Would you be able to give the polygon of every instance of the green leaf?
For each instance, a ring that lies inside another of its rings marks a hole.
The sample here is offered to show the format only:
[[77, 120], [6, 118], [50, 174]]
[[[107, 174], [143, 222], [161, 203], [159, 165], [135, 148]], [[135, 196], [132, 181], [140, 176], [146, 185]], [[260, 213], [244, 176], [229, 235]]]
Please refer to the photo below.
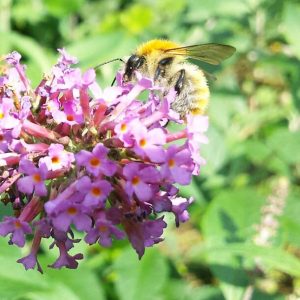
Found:
[[[13, 212], [11, 207], [8, 203], [8, 205], [4, 205], [3, 202], [0, 201], [0, 221], [2, 220], [4, 216], [7, 216], [12, 215]], [[4, 193], [0, 195], [0, 200], [2, 195], [3, 196], [6, 194]]]
[[149, 248], [143, 258], [139, 261], [136, 254], [132, 249], [125, 250], [115, 262], [114, 267], [117, 276], [116, 287], [119, 296], [121, 300], [144, 300], [161, 299], [162, 292], [163, 287], [166, 281], [168, 272], [165, 258], [161, 256], [157, 249]]
[[217, 0], [212, 0], [206, 3], [205, 2], [205, 6], [199, 5], [199, 2], [195, 0], [188, 0], [190, 10], [187, 15], [188, 20], [191, 21], [199, 22], [199, 20], [207, 19], [211, 17], [219, 15], [226, 16], [236, 16], [236, 14], [241, 15], [246, 13], [249, 9], [247, 5], [246, 1], [232, 0], [229, 2], [224, 2]]
[[292, 48], [295, 55], [299, 58], [300, 58], [300, 43], [298, 27], [299, 23], [300, 7], [299, 3], [294, 3], [286, 2], [284, 11], [283, 16], [283, 29], [286, 37], [290, 44], [291, 48]]
[[[239, 189], [221, 192], [216, 198], [214, 198], [204, 216], [202, 224], [203, 234], [208, 246], [212, 246], [208, 249], [219, 249], [219, 245], [229, 244], [248, 240], [249, 236], [254, 235], [253, 224], [258, 223], [260, 215], [260, 208], [264, 199], [253, 190], [248, 188]], [[248, 284], [248, 277], [244, 269], [243, 260], [230, 252], [207, 251], [207, 256], [210, 263], [210, 267], [215, 275], [221, 282], [220, 286], [225, 298], [229, 300], [240, 300]]]
[[180, 300], [222, 300], [224, 299], [221, 292], [219, 288], [211, 286], [207, 286], [195, 287], [183, 280], [169, 280], [164, 290], [164, 300], [175, 300], [173, 299]]
[[290, 243], [298, 247], [300, 246], [300, 234], [299, 236], [300, 228], [300, 220], [299, 216], [300, 206], [300, 192], [296, 190], [292, 185], [291, 188], [291, 194], [287, 197], [283, 215], [280, 218], [280, 223], [281, 225], [279, 229], [279, 234], [282, 239], [282, 243], [287, 244], [285, 243]]
[[210, 142], [206, 145], [202, 145], [201, 151], [201, 155], [207, 160], [207, 164], [202, 168], [202, 175], [206, 177], [208, 177], [218, 171], [224, 164], [228, 156], [227, 149], [224, 140], [224, 138], [218, 130], [211, 126], [210, 127], [207, 134], [209, 141]]
[[[260, 262], [269, 268], [273, 268], [283, 272], [285, 272], [293, 276], [300, 277], [300, 260], [294, 256], [283, 250], [278, 248], [270, 247], [263, 247], [257, 246], [253, 244], [237, 243], [231, 244], [225, 244], [217, 246], [211, 247], [207, 247], [205, 250], [211, 263], [214, 263], [215, 259], [210, 259], [210, 257], [214, 257], [221, 254], [227, 256], [238, 256], [245, 257], [254, 261], [255, 259], [259, 258]], [[224, 276], [226, 276], [226, 272], [224, 272]], [[226, 262], [223, 263], [226, 265]]]
[[62, 1], [58, 0], [44, 0], [44, 2], [49, 12], [55, 16], [59, 17], [63, 17], [73, 12], [79, 11], [80, 9], [84, 4], [84, 0], [66, 0]]
[[138, 34], [142, 32], [148, 27], [150, 26], [154, 16], [151, 7], [141, 4], [136, 3], [129, 7], [130, 8], [121, 13], [120, 18], [121, 26], [128, 30], [132, 33], [134, 34]]
[[224, 191], [214, 198], [204, 216], [202, 223], [203, 233], [208, 243], [216, 244], [221, 243], [225, 240], [229, 243], [234, 241], [245, 240], [254, 233], [253, 225], [259, 222], [260, 216], [260, 208], [265, 201], [263, 197], [254, 190], [249, 188], [243, 188], [239, 189]]
[[[30, 270], [26, 271], [22, 265], [16, 262], [17, 259], [27, 254], [21, 252], [16, 246], [8, 246], [5, 242], [3, 238], [1, 238], [0, 243], [1, 252], [0, 253], [0, 262], [1, 266], [0, 271], [0, 299], [5, 299], [10, 300], [17, 299], [21, 299], [36, 300], [34, 299], [56, 300], [58, 295], [65, 300], [79, 300], [92, 299], [103, 300], [105, 299], [103, 291], [94, 273], [82, 266], [77, 270], [62, 269], [60, 270], [54, 270], [44, 267], [44, 275], [35, 270]], [[45, 260], [42, 254], [41, 263]], [[86, 288], [91, 286], [94, 288]]]
[[243, 145], [244, 152], [249, 159], [255, 164], [264, 164], [266, 160], [271, 153], [272, 151], [263, 141], [256, 139], [257, 140], [252, 140], [246, 141]]
[[280, 159], [282, 159], [285, 163], [290, 164], [299, 163], [300, 161], [300, 153], [299, 149], [300, 141], [300, 136], [299, 132], [292, 132], [285, 128], [281, 128], [277, 130], [267, 139], [267, 144], [272, 150], [276, 152]]

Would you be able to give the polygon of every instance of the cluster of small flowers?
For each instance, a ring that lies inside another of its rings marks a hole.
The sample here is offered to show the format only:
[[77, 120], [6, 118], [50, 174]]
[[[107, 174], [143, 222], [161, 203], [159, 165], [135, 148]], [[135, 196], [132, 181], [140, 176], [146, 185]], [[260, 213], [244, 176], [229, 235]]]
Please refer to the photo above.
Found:
[[[204, 162], [200, 155], [200, 144], [208, 141], [204, 134], [208, 126], [207, 116], [189, 115], [183, 123], [178, 114], [171, 109], [171, 104], [176, 95], [174, 91], [170, 91], [164, 95], [149, 79], [137, 74], [137, 83], [123, 85], [121, 72], [117, 74], [117, 85], [103, 89], [97, 84], [95, 70], [91, 69], [82, 74], [80, 69], [70, 66], [78, 62], [63, 49], [59, 49], [60, 57], [49, 75], [45, 76], [36, 88], [32, 89], [25, 73], [25, 68], [20, 62], [21, 55], [15, 51], [5, 58], [6, 64], [1, 67], [0, 80], [0, 198], [3, 203], [12, 207], [15, 216], [5, 216], [0, 224], [0, 236], [9, 236], [9, 243], [21, 247], [25, 245], [26, 236], [33, 236], [30, 254], [18, 260], [25, 268], [42, 270], [37, 258], [38, 252], [42, 238], [52, 238], [53, 242], [50, 248], [57, 247], [60, 254], [58, 258], [50, 267], [59, 268], [63, 267], [76, 268], [79, 260], [83, 258], [82, 254], [71, 255], [69, 251], [80, 239], [75, 239], [74, 230], [84, 232], [84, 241], [89, 244], [98, 243], [104, 247], [110, 247], [113, 239], [122, 239], [127, 237], [141, 259], [146, 248], [162, 241], [163, 229], [167, 226], [163, 213], [169, 212], [174, 214], [176, 225], [189, 219], [187, 208], [193, 200], [177, 197], [178, 189], [175, 185], [188, 185], [193, 175], [199, 173], [199, 168]], [[179, 130], [172, 133], [166, 126], [166, 122], [179, 123]], [[138, 99], [145, 90], [149, 95], [146, 102]]]

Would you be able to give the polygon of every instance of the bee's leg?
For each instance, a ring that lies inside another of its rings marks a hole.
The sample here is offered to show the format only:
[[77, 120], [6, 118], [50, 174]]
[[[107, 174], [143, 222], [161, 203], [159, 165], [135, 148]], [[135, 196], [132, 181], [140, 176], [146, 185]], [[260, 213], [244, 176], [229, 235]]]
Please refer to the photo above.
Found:
[[164, 69], [159, 66], [158, 66], [155, 72], [154, 78], [154, 82], [159, 78], [162, 73], [163, 73]]
[[164, 58], [158, 62], [158, 66], [155, 72], [154, 79], [155, 82], [160, 76], [164, 76], [165, 71], [166, 67], [172, 63], [173, 59], [172, 57], [167, 57], [165, 58]]
[[182, 69], [178, 72], [179, 74], [179, 76], [177, 80], [174, 88], [178, 95], [179, 95], [183, 87], [185, 79], [185, 71], [186, 70]]

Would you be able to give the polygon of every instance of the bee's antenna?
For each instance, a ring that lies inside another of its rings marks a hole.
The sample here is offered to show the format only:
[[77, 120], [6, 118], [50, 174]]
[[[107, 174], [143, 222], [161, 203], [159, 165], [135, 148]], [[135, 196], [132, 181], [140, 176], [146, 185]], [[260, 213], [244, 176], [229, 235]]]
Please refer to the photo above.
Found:
[[120, 61], [124, 63], [126, 62], [122, 59], [120, 58], [116, 58], [111, 60], [100, 64], [93, 68], [96, 69], [100, 67], [102, 67], [102, 66], [115, 61]]

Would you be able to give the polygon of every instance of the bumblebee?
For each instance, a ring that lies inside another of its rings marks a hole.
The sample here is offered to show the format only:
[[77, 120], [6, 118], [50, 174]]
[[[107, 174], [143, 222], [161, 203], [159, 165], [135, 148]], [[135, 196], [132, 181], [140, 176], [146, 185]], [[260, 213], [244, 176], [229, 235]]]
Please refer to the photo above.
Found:
[[139, 46], [133, 55], [131, 55], [125, 64], [125, 68], [123, 78], [123, 82], [133, 82], [136, 80], [135, 71], [138, 71], [145, 76], [151, 78], [157, 86], [164, 88], [164, 95], [173, 87], [177, 94], [175, 99], [172, 104], [172, 108], [183, 117], [188, 113], [197, 114], [203, 114], [208, 104], [209, 94], [209, 90], [204, 72], [197, 66], [187, 61], [188, 58], [199, 60], [210, 64], [217, 65], [230, 56], [235, 52], [235, 48], [229, 45], [213, 44], [215, 43], [187, 46], [183, 47], [173, 41], [156, 39], [147, 42]]

